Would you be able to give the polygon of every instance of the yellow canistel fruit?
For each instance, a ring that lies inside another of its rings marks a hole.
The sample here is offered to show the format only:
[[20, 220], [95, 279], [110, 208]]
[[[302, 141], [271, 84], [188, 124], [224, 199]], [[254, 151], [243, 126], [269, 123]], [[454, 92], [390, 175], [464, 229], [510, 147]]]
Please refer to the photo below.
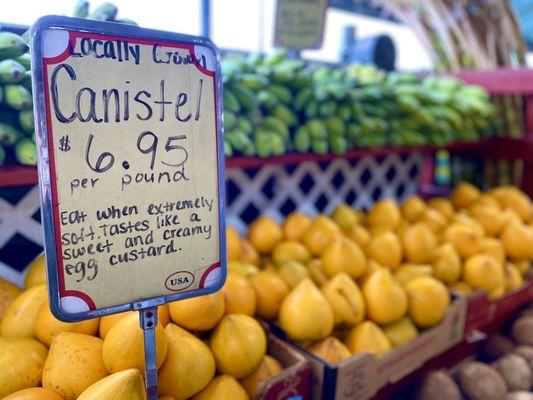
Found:
[[452, 244], [462, 258], [467, 258], [479, 252], [482, 236], [473, 227], [463, 223], [452, 223], [445, 231], [443, 237], [444, 241]]
[[295, 287], [300, 282], [305, 279], [310, 277], [309, 271], [304, 264], [294, 261], [288, 261], [278, 266], [274, 269], [277, 274], [284, 280], [287, 285], [291, 288]]
[[146, 400], [146, 392], [144, 386], [143, 378], [140, 371], [137, 369], [128, 369], [123, 371], [115, 373], [95, 383], [88, 388], [79, 396], [77, 400], [102, 400], [106, 399], [121, 400]]
[[472, 292], [474, 290], [469, 285], [462, 281], [459, 281], [449, 285], [449, 289], [456, 293], [457, 294], [465, 296]]
[[323, 264], [321, 258], [316, 258], [311, 260], [307, 263], [307, 267], [310, 276], [313, 281], [316, 285], [320, 287], [327, 282], [329, 278], [325, 273], [323, 269]]
[[304, 245], [297, 241], [282, 241], [274, 248], [272, 256], [273, 261], [278, 265], [280, 265], [288, 261], [296, 261], [302, 263], [307, 263], [311, 258], [311, 253]]
[[225, 301], [224, 294], [220, 291], [209, 295], [181, 300], [169, 304], [169, 309], [171, 320], [177, 324], [189, 330], [206, 331], [213, 329], [224, 316], [225, 308]]
[[241, 253], [240, 260], [242, 263], [257, 266], [260, 264], [260, 257], [257, 251], [247, 239], [241, 238]]
[[524, 280], [522, 275], [516, 266], [512, 262], [508, 262], [504, 264], [505, 282], [505, 292], [510, 292], [522, 286]]
[[304, 279], [286, 296], [281, 305], [279, 313], [279, 323], [281, 327], [292, 340], [300, 341], [315, 340], [320, 340], [330, 335], [333, 330], [334, 324], [334, 315], [330, 305], [324, 296], [321, 292], [310, 279]]
[[502, 212], [500, 208], [495, 206], [492, 206], [478, 202], [470, 207], [469, 211], [471, 217], [475, 219], [477, 222], [483, 226], [484, 230], [488, 236], [494, 236], [498, 234], [502, 228], [504, 224], [505, 220]]
[[355, 326], [349, 333], [345, 341], [347, 348], [354, 354], [355, 354], [365, 351], [369, 351], [373, 353], [378, 357], [388, 351], [392, 348], [391, 344], [383, 332], [376, 324], [371, 321], [364, 321]]
[[187, 331], [170, 322], [165, 329], [165, 335], [167, 339], [168, 347], [167, 354], [163, 365], [159, 368], [158, 375], [158, 386], [160, 395], [170, 395], [176, 400], [184, 400], [189, 398], [199, 392], [207, 386], [215, 374], [215, 360], [208, 346], [201, 340]]
[[383, 266], [393, 270], [397, 268], [401, 263], [403, 256], [403, 249], [400, 240], [396, 234], [391, 231], [384, 231], [373, 236], [365, 250], [368, 257]]
[[210, 336], [210, 347], [215, 359], [217, 372], [230, 375], [238, 379], [245, 377], [254, 372], [258, 367], [266, 353], [267, 341], [265, 333], [262, 327], [257, 320], [246, 315], [226, 315]]
[[345, 229], [360, 223], [357, 212], [352, 208], [345, 204], [341, 204], [336, 207], [333, 212], [331, 216], [332, 220], [339, 225], [340, 228]]
[[243, 262], [237, 261], [232, 261], [227, 263], [227, 270], [230, 271], [235, 272], [239, 274], [244, 277], [248, 277], [255, 274], [259, 272], [259, 268], [255, 265], [251, 264], [247, 264]]
[[10, 304], [5, 312], [0, 325], [0, 335], [6, 337], [22, 337], [35, 338], [34, 323], [36, 317], [42, 305], [48, 298], [46, 285], [42, 284], [33, 287], [23, 292]]
[[338, 225], [326, 216], [321, 215], [316, 218], [313, 221], [302, 237], [302, 241], [314, 256], [319, 256], [324, 252], [328, 245], [336, 239], [342, 236], [342, 233]]
[[19, 287], [4, 279], [0, 278], [0, 321], [1, 321], [8, 307], [21, 293], [21, 291]]
[[360, 277], [358, 278], [357, 282], [360, 287], [362, 287], [366, 281], [369, 276], [370, 276], [376, 271], [380, 269], [384, 269], [386, 267], [384, 267], [375, 261], [370, 259], [369, 261], [368, 259], [367, 267], [364, 274]]
[[418, 336], [418, 329], [410, 318], [407, 316], [391, 324], [387, 325], [383, 327], [383, 331], [386, 336], [393, 347], [397, 347], [402, 345], [414, 339]]
[[250, 399], [246, 391], [243, 387], [233, 376], [225, 375], [220, 375], [213, 379], [206, 388], [192, 398], [192, 400], [248, 400]]
[[2, 400], [64, 400], [56, 393], [48, 389], [40, 387], [33, 387], [31, 388], [23, 389], [19, 391], [12, 393], [7, 396], [2, 398]]
[[336, 325], [347, 326], [352, 326], [362, 321], [365, 316], [365, 306], [362, 294], [357, 285], [347, 273], [339, 273], [323, 285], [321, 290], [331, 307], [333, 311]]
[[500, 237], [507, 255], [513, 259], [529, 259], [533, 258], [533, 229], [527, 225], [517, 222], [513, 222], [506, 225], [502, 232]]
[[505, 262], [506, 257], [504, 248], [502, 243], [500, 240], [493, 238], [483, 238], [480, 243], [479, 253], [493, 256], [502, 266]]
[[299, 241], [307, 230], [311, 225], [312, 221], [307, 215], [300, 213], [295, 212], [288, 215], [284, 222], [283, 227], [283, 235], [286, 240], [294, 240]]
[[410, 281], [422, 276], [431, 276], [433, 273], [433, 266], [429, 264], [402, 264], [399, 268], [395, 270], [393, 274], [395, 279], [403, 286], [407, 285]]
[[285, 281], [274, 272], [268, 270], [264, 270], [249, 278], [256, 295], [256, 314], [260, 317], [266, 319], [275, 319], [277, 315], [282, 302], [289, 292], [289, 288]]
[[402, 238], [406, 258], [408, 262], [415, 263], [427, 263], [432, 261], [437, 245], [437, 239], [431, 230], [424, 223], [418, 223], [408, 227]]
[[248, 279], [235, 272], [229, 271], [224, 285], [221, 290], [225, 298], [225, 314], [244, 314], [252, 316], [255, 314], [256, 308], [256, 296], [252, 285]]
[[461, 182], [460, 184], [456, 186], [452, 193], [451, 197], [451, 201], [453, 205], [456, 209], [462, 209], [467, 208], [474, 203], [480, 199], [481, 193], [478, 188], [469, 183], [465, 182]]
[[369, 212], [367, 216], [367, 222], [370, 227], [377, 228], [395, 229], [400, 226], [401, 219], [401, 215], [400, 210], [397, 204], [391, 199], [381, 200], [375, 203], [371, 210]]
[[404, 219], [411, 223], [416, 222], [421, 219], [427, 207], [424, 201], [418, 196], [412, 195], [407, 198], [402, 204], [401, 208], [401, 212]]
[[518, 270], [519, 270], [522, 275], [523, 276], [527, 275], [528, 271], [529, 272], [531, 265], [530, 260], [526, 259], [527, 260], [516, 260], [514, 263], [514, 264]]
[[366, 306], [368, 318], [373, 321], [381, 325], [389, 324], [398, 320], [406, 315], [408, 306], [406, 292], [399, 282], [394, 278], [388, 269], [379, 269], [366, 279], [362, 289]]
[[[100, 338], [104, 339], [111, 328], [121, 319], [128, 315], [133, 314], [138, 315], [138, 311], [130, 311], [121, 313], [108, 315], [100, 318], [99, 330], [99, 334]], [[169, 312], [169, 308], [167, 304], [165, 304], [158, 307], [158, 323], [164, 328], [169, 323], [170, 319]]]
[[474, 289], [482, 289], [489, 293], [496, 290], [500, 287], [504, 287], [504, 271], [503, 266], [492, 256], [483, 254], [479, 254], [468, 258], [464, 264], [463, 278], [464, 282]]
[[449, 221], [450, 221], [454, 218], [455, 212], [454, 208], [452, 204], [448, 199], [441, 197], [436, 197], [429, 200], [428, 203], [429, 208], [433, 209], [437, 211], [442, 215]]
[[409, 309], [408, 313], [413, 322], [419, 327], [424, 328], [429, 328], [441, 322], [446, 314], [447, 309], [450, 303], [450, 296], [447, 288], [443, 283], [432, 277], [419, 277], [408, 283], [405, 288], [409, 299]]
[[527, 222], [531, 217], [531, 202], [528, 196], [517, 188], [512, 186], [502, 186], [494, 189], [489, 192], [500, 204], [503, 209], [511, 209], [518, 215], [523, 222]]
[[364, 253], [357, 244], [346, 238], [339, 238], [329, 244], [321, 256], [322, 262], [322, 269], [327, 276], [332, 277], [341, 272], [345, 272], [354, 279], [357, 278], [363, 274], [366, 268], [366, 258]]
[[46, 284], [46, 262], [44, 252], [37, 257], [33, 260], [27, 268], [25, 277], [24, 282], [24, 288], [28, 289], [31, 287], [43, 284]]
[[365, 248], [368, 244], [370, 242], [371, 238], [370, 234], [366, 228], [361, 225], [355, 225], [343, 230], [345, 236], [356, 243], [362, 248]]
[[250, 224], [248, 231], [248, 240], [260, 254], [270, 254], [274, 248], [283, 238], [283, 232], [281, 226], [271, 218], [265, 215], [262, 215]]
[[38, 386], [40, 386], [42, 373], [48, 351], [45, 346], [35, 340], [26, 338], [4, 337], [0, 337], [0, 398], [23, 389]]
[[244, 378], [240, 380], [241, 385], [243, 386], [251, 398], [256, 398], [263, 385], [271, 379], [280, 374], [283, 370], [283, 366], [274, 358], [268, 355], [265, 355], [256, 371]]
[[433, 275], [438, 279], [447, 284], [452, 284], [456, 282], [461, 278], [462, 270], [462, 265], [460, 257], [454, 246], [450, 243], [444, 243], [438, 247], [435, 253], [433, 261]]
[[229, 261], [239, 261], [241, 257], [242, 250], [242, 246], [240, 236], [235, 227], [226, 228], [226, 237], [227, 259]]
[[438, 235], [445, 229], [448, 224], [448, 221], [446, 217], [438, 211], [434, 209], [428, 208], [424, 213], [420, 221], [427, 225], [434, 233]]
[[349, 349], [339, 340], [335, 336], [331, 336], [317, 342], [307, 350], [316, 356], [332, 365], [336, 365], [342, 361], [347, 359], [351, 357], [352, 355]]

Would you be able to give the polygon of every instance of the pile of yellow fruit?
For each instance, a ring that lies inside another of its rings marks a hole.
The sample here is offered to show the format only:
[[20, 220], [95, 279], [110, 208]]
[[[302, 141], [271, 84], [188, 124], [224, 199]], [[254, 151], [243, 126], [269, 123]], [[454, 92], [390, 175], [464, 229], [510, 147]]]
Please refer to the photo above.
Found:
[[249, 302], [255, 301], [255, 316], [276, 321], [290, 338], [321, 358], [334, 364], [362, 351], [371, 351], [379, 355], [418, 336], [420, 330], [435, 326], [445, 317], [450, 301], [450, 290], [463, 295], [475, 290], [485, 290], [491, 298], [496, 298], [521, 286], [533, 256], [533, 213], [530, 198], [517, 188], [508, 186], [496, 188], [486, 193], [467, 183], [460, 183], [449, 198], [437, 197], [426, 202], [416, 196], [411, 196], [400, 205], [391, 200], [378, 201], [367, 213], [344, 205], [338, 206], [330, 216], [320, 215], [313, 219], [301, 213], [292, 213], [280, 224], [267, 216], [261, 216], [250, 225], [246, 238], [241, 237], [233, 227], [227, 230], [227, 249], [230, 282], [238, 275], [248, 278], [255, 292], [255, 300], [250, 290]]
[[[30, 266], [23, 291], [4, 280], [0, 280], [0, 398], [4, 400], [141, 400], [146, 398], [143, 380], [144, 370], [144, 354], [143, 333], [139, 325], [138, 313], [133, 311], [75, 323], [64, 323], [54, 317], [49, 309], [44, 263], [44, 258], [40, 257]], [[207, 296], [179, 301], [158, 308], [158, 324], [155, 330], [160, 400], [213, 399], [247, 400], [254, 397], [262, 385], [281, 372], [284, 368], [276, 359], [267, 354], [267, 338], [261, 323], [249, 316], [255, 313], [255, 295], [247, 278], [230, 274], [223, 290]]]

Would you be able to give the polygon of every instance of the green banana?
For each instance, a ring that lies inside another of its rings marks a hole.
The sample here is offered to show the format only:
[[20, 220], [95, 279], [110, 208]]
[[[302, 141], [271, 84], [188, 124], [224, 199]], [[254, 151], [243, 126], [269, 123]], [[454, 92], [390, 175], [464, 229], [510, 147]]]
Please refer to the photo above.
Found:
[[275, 117], [271, 116], [268, 116], [263, 119], [262, 125], [266, 130], [271, 131], [278, 135], [286, 141], [290, 140], [289, 139], [289, 131], [288, 127], [285, 122]]
[[289, 105], [292, 101], [292, 94], [290, 90], [283, 86], [279, 85], [271, 85], [267, 87], [264, 90], [272, 94], [280, 101], [286, 105]]
[[294, 138], [294, 145], [296, 150], [301, 153], [305, 153], [309, 152], [311, 145], [311, 138], [308, 129], [304, 126], [300, 126], [296, 131]]
[[75, 17], [80, 18], [85, 18], [88, 16], [89, 12], [89, 2], [84, 0], [78, 0], [75, 5], [73, 11], [72, 15]]
[[16, 144], [15, 149], [15, 155], [18, 162], [24, 165], [36, 165], [37, 161], [36, 146], [32, 140], [28, 139], [23, 139]]
[[32, 82], [31, 71], [26, 71], [22, 80], [20, 83], [21, 84], [27, 89], [31, 92], [32, 90]]
[[226, 140], [230, 143], [233, 149], [238, 151], [242, 151], [247, 144], [250, 143], [250, 139], [247, 134], [239, 130], [235, 129], [227, 134], [226, 136]]
[[345, 133], [345, 126], [343, 121], [341, 118], [334, 116], [330, 116], [332, 117], [328, 117], [325, 121], [327, 129], [328, 134], [331, 134], [337, 136], [343, 136]]
[[270, 144], [272, 155], [281, 155], [286, 152], [286, 147], [285, 140], [279, 136], [277, 135], [272, 135], [270, 138], [271, 142]]
[[237, 98], [231, 91], [229, 88], [224, 88], [223, 93], [223, 98], [224, 108], [234, 113], [238, 113], [240, 110], [240, 106], [239, 102]]
[[328, 141], [325, 139], [312, 139], [311, 142], [311, 148], [313, 152], [320, 155], [325, 154], [328, 152]]
[[14, 83], [18, 83], [23, 80], [26, 69], [18, 62], [12, 59], [8, 59], [6, 60], [0, 61], [0, 83], [7, 84]]
[[23, 135], [19, 130], [8, 124], [0, 121], [0, 144], [10, 147], [14, 145]]
[[334, 135], [330, 135], [328, 136], [329, 148], [330, 146], [332, 152], [336, 154], [344, 154], [347, 150], [348, 144], [345, 138], [341, 136]]
[[21, 64], [25, 69], [25, 70], [30, 71], [31, 69], [31, 57], [29, 53], [26, 53], [16, 58], [15, 60]]
[[237, 129], [247, 134], [251, 134], [253, 130], [253, 126], [251, 122], [245, 117], [244, 116], [241, 116], [237, 117], [236, 125], [236, 129]]
[[277, 97], [273, 94], [264, 90], [260, 90], [257, 95], [257, 99], [260, 105], [265, 108], [268, 109], [272, 109], [277, 105], [279, 101]]
[[303, 111], [306, 107], [306, 106], [312, 98], [313, 96], [313, 91], [312, 87], [304, 87], [296, 96], [293, 106], [295, 110], [299, 111]]
[[24, 110], [19, 112], [18, 117], [19, 124], [24, 131], [29, 134], [33, 133], [35, 129], [34, 122], [33, 110]]
[[297, 125], [298, 121], [297, 117], [290, 109], [283, 105], [279, 104], [275, 108], [272, 114], [281, 120], [289, 127], [293, 127]]
[[323, 122], [322, 120], [318, 119], [315, 118], [308, 121], [307, 120], [306, 126], [308, 130], [309, 134], [312, 139], [325, 139], [327, 136], [327, 127]]
[[224, 130], [229, 131], [235, 127], [237, 120], [237, 118], [234, 113], [226, 110], [224, 112]]
[[277, 65], [283, 61], [287, 56], [287, 54], [286, 50], [282, 49], [280, 49], [273, 53], [265, 56], [263, 60], [263, 65], [271, 67]]
[[319, 105], [317, 101], [312, 100], [308, 102], [305, 108], [305, 116], [308, 118], [313, 118], [318, 116], [318, 109]]
[[265, 76], [254, 74], [248, 73], [250, 74], [243, 74], [240, 80], [240, 84], [249, 89], [255, 91], [259, 90], [263, 88], [269, 84], [269, 80]]
[[338, 117], [342, 119], [345, 122], [349, 122], [352, 117], [352, 110], [349, 104], [343, 104], [338, 107], [337, 113]]
[[263, 130], [259, 129], [255, 133], [254, 141], [257, 153], [257, 155], [264, 158], [268, 157], [272, 154], [271, 139], [271, 135], [267, 132]]
[[224, 140], [224, 153], [226, 157], [232, 157], [233, 155], [233, 150], [231, 146], [227, 140]]
[[24, 86], [20, 85], [14, 85], [10, 84], [4, 86], [5, 103], [12, 108], [17, 110], [21, 110], [30, 109], [32, 106], [32, 95]]
[[111, 3], [103, 3], [87, 16], [90, 19], [104, 21], [114, 21], [118, 13], [118, 8]]
[[258, 108], [251, 108], [245, 115], [248, 119], [253, 125], [259, 125], [263, 119], [263, 115], [260, 109]]
[[329, 101], [324, 102], [318, 106], [318, 115], [322, 117], [327, 117], [331, 116], [335, 114], [337, 109], [337, 102], [331, 100]]
[[233, 94], [234, 94], [242, 108], [249, 109], [255, 106], [257, 102], [257, 100], [254, 92], [248, 88], [241, 85], [237, 83], [227, 84]]
[[2, 31], [0, 34], [0, 60], [11, 58], [15, 58], [20, 56], [28, 51], [28, 47], [26, 41], [20, 36], [10, 32]]

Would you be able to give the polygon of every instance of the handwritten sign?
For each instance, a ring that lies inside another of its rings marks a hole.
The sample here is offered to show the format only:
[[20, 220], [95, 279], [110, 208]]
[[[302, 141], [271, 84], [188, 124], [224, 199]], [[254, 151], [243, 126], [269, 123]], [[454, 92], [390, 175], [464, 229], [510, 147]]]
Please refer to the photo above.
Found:
[[328, 0], [278, 0], [277, 4], [275, 34], [275, 45], [291, 49], [302, 49], [309, 48], [314, 49], [318, 48], [322, 45], [325, 22], [325, 15], [328, 4]]
[[224, 275], [223, 190], [221, 132], [219, 67], [214, 46], [203, 40], [113, 24], [45, 16], [33, 29], [34, 80], [39, 82], [36, 89], [39, 136], [41, 186], [43, 199], [46, 247], [52, 298], [57, 293], [56, 313], [65, 319], [81, 319], [98, 313], [117, 312], [117, 307], [130, 304], [138, 300], [162, 297], [165, 301], [214, 291], [222, 284]]

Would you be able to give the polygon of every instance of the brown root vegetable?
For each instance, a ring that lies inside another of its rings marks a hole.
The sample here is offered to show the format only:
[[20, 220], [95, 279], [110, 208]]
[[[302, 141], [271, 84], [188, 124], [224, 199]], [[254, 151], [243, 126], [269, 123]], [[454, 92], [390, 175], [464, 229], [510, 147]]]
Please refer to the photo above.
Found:
[[417, 391], [415, 398], [417, 400], [432, 400], [436, 399], [443, 400], [461, 400], [461, 396], [459, 388], [457, 385], [447, 372], [443, 371], [436, 371], [428, 374], [422, 381]]
[[509, 390], [513, 391], [526, 390], [530, 390], [533, 378], [531, 369], [528, 362], [522, 357], [516, 354], [507, 354], [499, 359], [495, 364], [497, 371], [501, 374], [505, 381]]
[[506, 397], [505, 400], [533, 400], [533, 393], [526, 391], [515, 391], [513, 392], [509, 392]]
[[514, 340], [518, 345], [528, 345], [533, 346], [533, 316], [525, 316], [521, 317], [514, 322], [512, 326], [511, 333]]
[[515, 346], [513, 342], [508, 338], [502, 335], [498, 334], [490, 334], [486, 340], [483, 344], [482, 349], [482, 353], [485, 358], [489, 361], [496, 360], [506, 354], [511, 352]]
[[466, 362], [459, 370], [457, 376], [458, 383], [462, 390], [469, 400], [504, 400], [507, 392], [507, 388], [505, 382], [499, 373], [487, 365], [479, 362]]
[[521, 356], [528, 361], [529, 365], [533, 372], [533, 346], [520, 345], [522, 346], [517, 346], [513, 351], [514, 353], [519, 355]]

